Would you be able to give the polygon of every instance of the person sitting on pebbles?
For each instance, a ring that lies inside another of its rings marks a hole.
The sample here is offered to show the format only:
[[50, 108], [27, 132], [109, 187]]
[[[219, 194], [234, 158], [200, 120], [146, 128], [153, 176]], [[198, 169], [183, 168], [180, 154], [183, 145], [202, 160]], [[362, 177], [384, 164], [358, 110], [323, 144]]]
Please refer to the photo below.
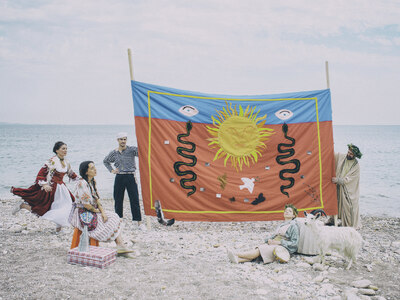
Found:
[[79, 171], [80, 175], [82, 178], [78, 181], [75, 192], [75, 201], [69, 219], [72, 226], [82, 231], [84, 228], [80, 215], [84, 213], [88, 213], [93, 214], [92, 222], [88, 227], [88, 236], [93, 239], [103, 242], [108, 242], [115, 241], [118, 253], [128, 253], [133, 251], [126, 247], [121, 235], [122, 227], [122, 223], [120, 218], [116, 213], [109, 211], [106, 212], [101, 205], [95, 179], [97, 172], [93, 161], [85, 161], [80, 164]]
[[234, 253], [232, 250], [228, 249], [228, 257], [232, 263], [239, 263], [248, 262], [261, 257], [264, 263], [264, 264], [273, 262], [277, 258], [282, 262], [286, 262], [290, 259], [290, 255], [297, 251], [299, 239], [299, 228], [296, 219], [298, 212], [297, 208], [291, 204], [287, 204], [285, 207], [283, 216], [284, 216], [285, 221], [278, 226], [274, 234], [265, 239], [265, 244], [256, 247], [255, 249], [239, 253]]

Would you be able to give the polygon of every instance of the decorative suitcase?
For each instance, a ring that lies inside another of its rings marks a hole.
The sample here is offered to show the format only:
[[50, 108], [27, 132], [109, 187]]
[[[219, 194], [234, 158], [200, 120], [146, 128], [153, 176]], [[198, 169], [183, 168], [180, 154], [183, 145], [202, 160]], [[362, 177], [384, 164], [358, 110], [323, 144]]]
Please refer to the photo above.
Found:
[[114, 249], [98, 247], [93, 246], [89, 246], [89, 252], [82, 252], [78, 251], [78, 247], [69, 250], [67, 259], [68, 263], [75, 264], [80, 264], [86, 266], [92, 266], [100, 268], [104, 268], [115, 262], [117, 254], [117, 251]]

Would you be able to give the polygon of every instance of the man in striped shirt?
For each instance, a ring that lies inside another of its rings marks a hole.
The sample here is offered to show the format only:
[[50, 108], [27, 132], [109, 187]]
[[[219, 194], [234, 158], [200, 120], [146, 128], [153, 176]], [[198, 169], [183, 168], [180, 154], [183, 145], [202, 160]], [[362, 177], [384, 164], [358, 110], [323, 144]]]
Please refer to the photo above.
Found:
[[115, 211], [121, 219], [123, 216], [123, 204], [125, 189], [126, 189], [128, 193], [133, 221], [137, 221], [139, 229], [145, 230], [146, 227], [141, 222], [141, 213], [138, 194], [138, 189], [134, 174], [136, 169], [135, 160], [135, 156], [138, 156], [138, 148], [133, 146], [127, 146], [127, 133], [123, 132], [117, 134], [117, 140], [119, 145], [118, 149], [113, 150], [104, 158], [103, 162], [106, 167], [111, 173], [116, 174], [114, 185], [114, 193], [113, 193], [115, 204]]

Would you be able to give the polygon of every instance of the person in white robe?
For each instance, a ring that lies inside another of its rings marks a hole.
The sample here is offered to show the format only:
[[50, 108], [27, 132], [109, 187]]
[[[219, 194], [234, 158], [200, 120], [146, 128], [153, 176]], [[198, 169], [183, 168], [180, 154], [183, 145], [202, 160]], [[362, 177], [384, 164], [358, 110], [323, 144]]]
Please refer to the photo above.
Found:
[[359, 210], [359, 192], [360, 170], [360, 166], [357, 158], [359, 159], [363, 156], [358, 147], [352, 144], [349, 144], [347, 154], [335, 153], [336, 177], [332, 177], [332, 182], [337, 185], [338, 211], [338, 217], [341, 221], [342, 226], [354, 227], [358, 230], [361, 226]]

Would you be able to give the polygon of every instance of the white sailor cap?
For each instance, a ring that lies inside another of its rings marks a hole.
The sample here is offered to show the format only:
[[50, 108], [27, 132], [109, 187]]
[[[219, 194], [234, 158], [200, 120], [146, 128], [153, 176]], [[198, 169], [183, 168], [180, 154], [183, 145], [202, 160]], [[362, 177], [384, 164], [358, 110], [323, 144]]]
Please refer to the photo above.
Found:
[[119, 132], [117, 135], [117, 139], [123, 138], [128, 136], [126, 132]]

